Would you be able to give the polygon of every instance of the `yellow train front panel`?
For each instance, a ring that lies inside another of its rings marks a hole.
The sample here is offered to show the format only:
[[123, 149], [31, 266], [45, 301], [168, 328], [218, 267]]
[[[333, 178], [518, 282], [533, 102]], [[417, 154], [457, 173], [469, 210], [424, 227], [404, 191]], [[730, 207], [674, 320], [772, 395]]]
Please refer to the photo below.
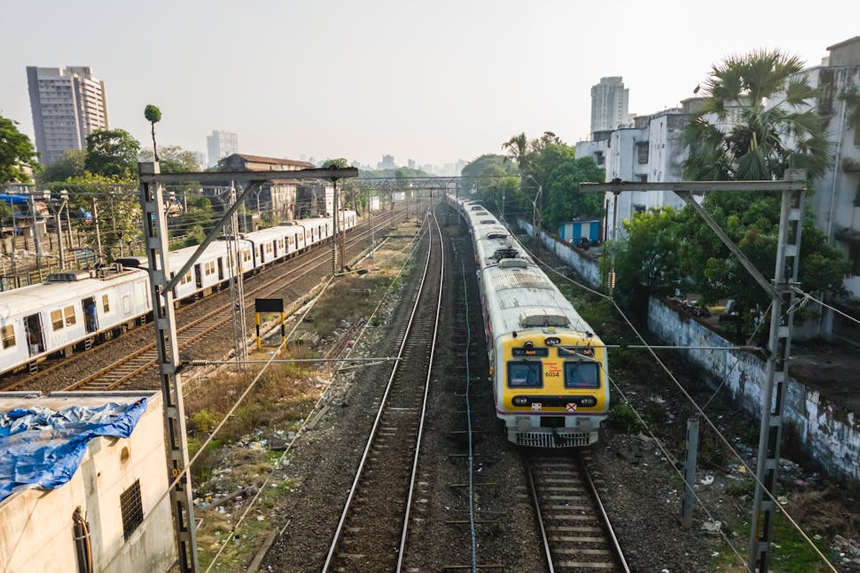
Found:
[[597, 431], [608, 410], [608, 387], [606, 350], [597, 336], [586, 337], [579, 333], [549, 328], [540, 330], [531, 330], [500, 336], [495, 342], [494, 392], [497, 416], [505, 422], [509, 439], [515, 443], [543, 447], [566, 447], [588, 445], [597, 441]]

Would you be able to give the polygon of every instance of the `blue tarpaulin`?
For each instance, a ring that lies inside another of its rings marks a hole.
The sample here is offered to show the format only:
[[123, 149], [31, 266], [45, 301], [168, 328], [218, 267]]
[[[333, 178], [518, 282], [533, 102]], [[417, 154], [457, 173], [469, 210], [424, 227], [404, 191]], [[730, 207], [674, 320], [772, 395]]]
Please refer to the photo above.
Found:
[[37, 406], [32, 408], [16, 408], [0, 414], [0, 501], [18, 490], [34, 487], [54, 489], [68, 482], [72, 477], [83, 459], [89, 441], [98, 436], [129, 438], [146, 410], [146, 399], [142, 398], [131, 404], [108, 403], [98, 407], [72, 407], [59, 411]]

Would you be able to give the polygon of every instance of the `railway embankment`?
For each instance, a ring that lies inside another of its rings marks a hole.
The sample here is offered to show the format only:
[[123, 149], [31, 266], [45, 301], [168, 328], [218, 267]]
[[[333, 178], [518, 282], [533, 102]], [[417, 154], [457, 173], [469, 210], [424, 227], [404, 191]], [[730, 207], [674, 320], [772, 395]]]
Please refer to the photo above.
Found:
[[[860, 483], [860, 404], [855, 400], [845, 399], [846, 387], [856, 385], [856, 368], [810, 368], [808, 355], [803, 355], [788, 382], [785, 415], [799, 448], [833, 476], [851, 482]], [[714, 390], [721, 389], [746, 412], [758, 418], [766, 375], [766, 361], [754, 353], [745, 351], [691, 350], [686, 353], [686, 359], [705, 375], [705, 380]], [[649, 303], [648, 330], [660, 343], [679, 346], [730, 347], [734, 344], [721, 335], [714, 326], [677, 308], [666, 301], [651, 297]], [[598, 261], [586, 253], [548, 233], [541, 231], [541, 241], [544, 246], [573, 269], [587, 285], [600, 287]], [[860, 361], [850, 353], [834, 354], [831, 347], [826, 363], [855, 363], [860, 368]], [[528, 222], [519, 219], [520, 228], [533, 237], [535, 232]]]

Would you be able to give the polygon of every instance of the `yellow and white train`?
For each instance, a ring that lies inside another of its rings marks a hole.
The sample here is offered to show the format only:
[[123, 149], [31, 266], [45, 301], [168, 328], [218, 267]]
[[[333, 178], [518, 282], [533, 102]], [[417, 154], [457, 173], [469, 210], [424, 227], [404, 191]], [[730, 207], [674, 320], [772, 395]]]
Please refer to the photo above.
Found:
[[597, 441], [599, 424], [606, 418], [609, 402], [606, 349], [600, 339], [507, 229], [479, 203], [447, 196], [447, 201], [468, 224], [475, 252], [477, 271], [497, 416], [504, 422], [509, 440], [519, 445], [552, 448], [589, 446]]

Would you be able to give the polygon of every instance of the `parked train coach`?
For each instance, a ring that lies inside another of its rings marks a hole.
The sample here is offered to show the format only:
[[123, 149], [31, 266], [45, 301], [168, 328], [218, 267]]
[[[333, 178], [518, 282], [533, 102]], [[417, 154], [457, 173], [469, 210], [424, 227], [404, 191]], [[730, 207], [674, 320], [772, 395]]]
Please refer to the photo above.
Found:
[[606, 350], [601, 340], [505, 227], [490, 213], [479, 204], [447, 197], [448, 201], [469, 226], [478, 270], [479, 287], [493, 386], [494, 401], [497, 417], [504, 422], [508, 439], [518, 445], [550, 448], [586, 446], [597, 442], [600, 423], [606, 418], [609, 402]]
[[[118, 260], [116, 265], [92, 271], [74, 271], [51, 274], [45, 283], [34, 285], [0, 293], [0, 333], [3, 337], [0, 352], [0, 374], [35, 364], [54, 353], [69, 352], [76, 346], [89, 346], [93, 343], [113, 336], [145, 319], [151, 310], [146, 257], [126, 257]], [[332, 219], [328, 217], [301, 220], [242, 235], [236, 243], [235, 262], [232, 268], [229, 262], [227, 240], [215, 241], [209, 245], [174, 289], [174, 299], [182, 301], [208, 294], [226, 284], [234, 275], [233, 269], [237, 267], [242, 274], [248, 274], [277, 261], [288, 258], [328, 239], [332, 234]], [[198, 247], [188, 247], [169, 253], [169, 267], [177, 272], [193, 255]], [[340, 224], [346, 232], [357, 224], [356, 211], [345, 210], [340, 212]]]
[[145, 271], [117, 266], [100, 269], [92, 274], [88, 271], [76, 271], [51, 274], [46, 282], [5, 292], [0, 297], [0, 332], [2, 336], [2, 348], [0, 352], [0, 374], [39, 360], [55, 352], [68, 351], [77, 344], [112, 336], [131, 326], [151, 310], [149, 299], [148, 278]]

